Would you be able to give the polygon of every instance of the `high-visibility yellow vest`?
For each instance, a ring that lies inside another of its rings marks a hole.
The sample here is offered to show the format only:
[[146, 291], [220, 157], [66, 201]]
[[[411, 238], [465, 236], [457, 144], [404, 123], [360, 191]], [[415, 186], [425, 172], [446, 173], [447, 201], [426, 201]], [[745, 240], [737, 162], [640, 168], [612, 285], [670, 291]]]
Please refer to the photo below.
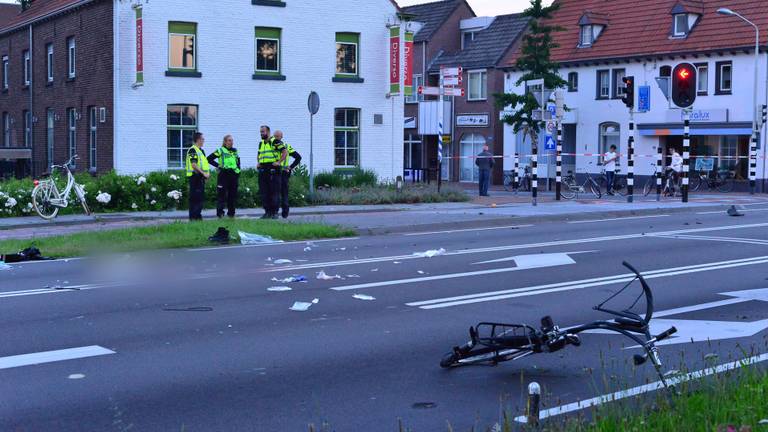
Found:
[[284, 143], [287, 153], [286, 158], [283, 160], [282, 165], [283, 168], [288, 168], [290, 164], [289, 163], [290, 156], [294, 151], [293, 147], [289, 144], [288, 143]]
[[261, 140], [259, 147], [258, 159], [258, 163], [261, 164], [270, 165], [278, 161], [280, 157], [280, 153], [276, 151], [275, 146], [275, 142], [274, 137], [271, 137], [267, 140]]
[[240, 170], [237, 163], [239, 156], [237, 150], [230, 150], [225, 147], [221, 147], [214, 152], [214, 154], [219, 160], [219, 168], [224, 169], [231, 170], [239, 174]]
[[[203, 151], [198, 147], [193, 145], [190, 149], [195, 151], [198, 160], [197, 165], [202, 171], [206, 174], [210, 172], [210, 166], [206, 157]], [[193, 176], [196, 173], [192, 167], [191, 156], [188, 150], [186, 158], [186, 176], [189, 177]]]

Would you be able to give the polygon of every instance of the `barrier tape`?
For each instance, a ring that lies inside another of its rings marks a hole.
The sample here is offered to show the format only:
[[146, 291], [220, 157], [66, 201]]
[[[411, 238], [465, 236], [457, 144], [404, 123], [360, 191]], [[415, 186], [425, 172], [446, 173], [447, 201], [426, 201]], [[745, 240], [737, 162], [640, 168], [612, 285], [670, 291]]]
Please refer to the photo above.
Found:
[[[690, 159], [702, 158], [703, 159], [707, 158], [725, 160], [750, 159], [750, 156], [724, 156], [698, 155], [689, 155]], [[561, 153], [561, 156], [571, 156], [594, 157], [604, 157], [606, 154], [592, 153]], [[466, 159], [478, 159], [478, 156], [444, 156], [443, 160], [451, 159], [455, 160]], [[635, 154], [632, 156], [635, 158], [641, 157], [646, 158], [657, 158], [656, 154], [643, 155]], [[499, 159], [514, 158], [514, 155], [506, 155], [502, 156], [493, 156], [492, 159]], [[532, 154], [520, 154], [516, 157], [522, 158], [535, 156]], [[756, 159], [768, 159], [768, 156], [763, 156], [757, 155]], [[547, 155], [535, 155], [539, 157], [550, 157]], [[619, 158], [621, 159], [626, 154], [619, 154]], [[552, 158], [556, 157], [554, 153], [550, 155]]]

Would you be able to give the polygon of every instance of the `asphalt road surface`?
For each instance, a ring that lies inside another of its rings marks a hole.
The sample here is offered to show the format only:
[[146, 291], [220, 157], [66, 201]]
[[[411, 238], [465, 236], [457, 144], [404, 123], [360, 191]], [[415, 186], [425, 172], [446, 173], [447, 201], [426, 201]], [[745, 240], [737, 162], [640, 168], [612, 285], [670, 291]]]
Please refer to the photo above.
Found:
[[[15, 265], [0, 274], [0, 431], [307, 431], [309, 423], [338, 431], [397, 431], [398, 419], [416, 431], [463, 430], [493, 426], [505, 411], [514, 416], [524, 413], [526, 386], [533, 380], [543, 387], [545, 408], [552, 408], [658, 380], [651, 365], [632, 366], [632, 342], [617, 335], [586, 334], [582, 346], [496, 365], [443, 370], [437, 366], [442, 355], [468, 339], [467, 328], [479, 321], [537, 323], [548, 314], [562, 327], [607, 317], [591, 308], [624, 285], [625, 259], [646, 274], [655, 296], [656, 330], [676, 325], [681, 331], [660, 348], [666, 370], [695, 370], [766, 352], [768, 319], [768, 209], [754, 208], [742, 218], [727, 217], [724, 213], [663, 215], [412, 233], [317, 242], [156, 253], [150, 256], [106, 257]], [[443, 248], [445, 253], [427, 259], [413, 254]], [[306, 275], [307, 282], [281, 282], [291, 275]], [[290, 310], [296, 301], [310, 304], [306, 311]], [[276, 287], [290, 287], [290, 291], [269, 291]], [[321, 272], [335, 279], [317, 279]]]

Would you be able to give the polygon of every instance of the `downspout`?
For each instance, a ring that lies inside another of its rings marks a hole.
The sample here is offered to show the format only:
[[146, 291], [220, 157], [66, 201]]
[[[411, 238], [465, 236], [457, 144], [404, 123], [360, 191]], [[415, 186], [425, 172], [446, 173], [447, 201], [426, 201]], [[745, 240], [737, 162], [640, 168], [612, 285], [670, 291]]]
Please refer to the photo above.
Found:
[[[763, 133], [763, 171], [762, 192], [766, 194], [766, 181], [768, 180], [766, 174], [766, 159], [768, 156], [768, 122], [767, 120], [763, 126], [765, 130]], [[765, 105], [768, 106], [768, 45], [766, 45], [766, 49], [765, 53], [766, 57], [766, 68], [765, 72], [766, 76], [765, 87]]]
[[[421, 178], [422, 182], [429, 182], [428, 178], [429, 174], [428, 170], [429, 166], [427, 155], [427, 146], [424, 135], [420, 135], [420, 139], [422, 147], [420, 166], [423, 170], [422, 173], [425, 178]], [[422, 48], [422, 85], [427, 86], [426, 65], [426, 41], [421, 42]], [[420, 126], [422, 119], [419, 118], [419, 108], [417, 108], [417, 117], [418, 121], [417, 127]], [[417, 95], [417, 107], [419, 99]]]
[[[30, 57], [29, 70], [30, 75], [29, 94], [29, 113], [28, 117], [29, 121], [27, 125], [29, 132], [30, 139], [29, 144], [31, 147], [30, 172], [31, 170], [34, 177], [34, 163], [35, 159], [34, 144], [34, 102], [34, 68], [33, 66], [34, 62], [33, 39], [33, 25], [29, 24], [29, 53]], [[25, 123], [27, 119], [23, 119], [23, 123]]]
[[112, 168], [117, 171], [118, 152], [119, 146], [119, 128], [117, 127], [118, 121], [118, 109], [120, 89], [119, 75], [120, 69], [120, 51], [119, 47], [120, 37], [120, 0], [115, 0], [113, 4], [114, 11], [113, 14], [113, 59], [112, 63], [113, 71], [113, 103], [111, 116], [112, 118], [112, 141], [113, 163]]

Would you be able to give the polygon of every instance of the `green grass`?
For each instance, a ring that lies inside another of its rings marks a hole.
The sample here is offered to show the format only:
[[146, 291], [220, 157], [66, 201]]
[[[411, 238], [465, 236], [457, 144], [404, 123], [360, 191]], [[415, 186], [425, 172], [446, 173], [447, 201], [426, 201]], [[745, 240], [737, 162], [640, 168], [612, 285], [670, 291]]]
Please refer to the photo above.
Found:
[[276, 221], [268, 221], [245, 219], [233, 220], [209, 220], [201, 222], [176, 222], [150, 226], [78, 233], [73, 234], [32, 239], [5, 240], [0, 242], [0, 253], [12, 253], [32, 245], [38, 247], [44, 256], [61, 257], [74, 257], [106, 252], [126, 252], [149, 250], [198, 247], [212, 245], [207, 239], [222, 225], [229, 230], [234, 243], [239, 243], [238, 230], [250, 233], [270, 236], [275, 239], [287, 241], [345, 237], [355, 235], [355, 231], [345, 228], [315, 223], [284, 223]]

